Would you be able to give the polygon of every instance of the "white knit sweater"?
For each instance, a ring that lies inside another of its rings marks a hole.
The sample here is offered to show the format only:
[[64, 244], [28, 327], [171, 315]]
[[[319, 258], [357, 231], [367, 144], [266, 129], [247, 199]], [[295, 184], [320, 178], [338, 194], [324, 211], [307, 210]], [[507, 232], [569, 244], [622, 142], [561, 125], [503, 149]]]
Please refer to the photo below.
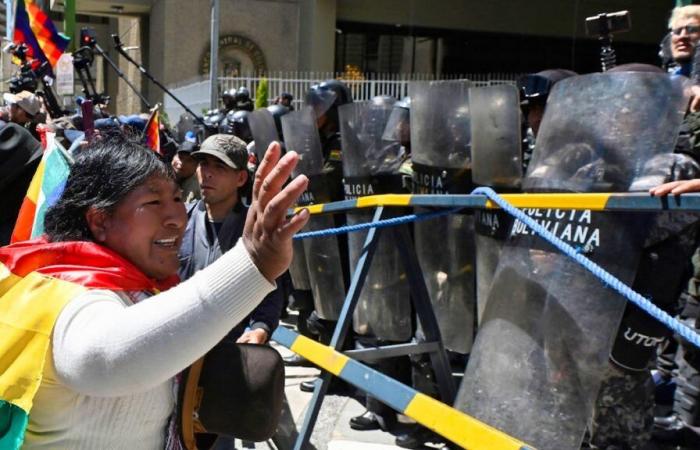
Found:
[[53, 331], [51, 352], [47, 358], [46, 375], [40, 387], [30, 414], [24, 449], [161, 450], [164, 446], [165, 429], [174, 404], [173, 377], [220, 341], [226, 333], [250, 313], [274, 286], [259, 273], [240, 240], [237, 245], [211, 265], [176, 287], [132, 305], [124, 296], [111, 291], [92, 290], [72, 300], [60, 314]]

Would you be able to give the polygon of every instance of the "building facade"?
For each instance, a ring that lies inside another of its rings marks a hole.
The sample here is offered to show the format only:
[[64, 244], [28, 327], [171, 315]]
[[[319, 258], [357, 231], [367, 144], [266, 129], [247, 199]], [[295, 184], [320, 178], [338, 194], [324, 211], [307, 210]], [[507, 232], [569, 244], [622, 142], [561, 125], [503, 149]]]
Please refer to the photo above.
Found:
[[[585, 18], [604, 12], [629, 10], [632, 18], [631, 31], [615, 35], [614, 45], [620, 62], [638, 62], [657, 63], [659, 42], [666, 32], [669, 13], [675, 3], [671, 0], [530, 0], [526, 2], [506, 0], [220, 0], [219, 35], [219, 76], [236, 76], [274, 71], [312, 71], [410, 73], [448, 74], [505, 71], [521, 73], [556, 67], [568, 68], [583, 73], [598, 70], [599, 45], [595, 37], [585, 35]], [[162, 83], [169, 86], [186, 84], [207, 75], [209, 67], [211, 0], [80, 0], [77, 4], [80, 17], [100, 17], [98, 39], [105, 39], [101, 46], [111, 49], [109, 33], [119, 33], [126, 46], [139, 48], [132, 53]], [[116, 102], [115, 107], [120, 110], [133, 109], [138, 103], [113, 73], [105, 68], [105, 86]], [[150, 101], [162, 101], [164, 94], [109, 50], [128, 77], [139, 85]], [[53, 18], [61, 20], [62, 0], [53, 0], [50, 5]]]

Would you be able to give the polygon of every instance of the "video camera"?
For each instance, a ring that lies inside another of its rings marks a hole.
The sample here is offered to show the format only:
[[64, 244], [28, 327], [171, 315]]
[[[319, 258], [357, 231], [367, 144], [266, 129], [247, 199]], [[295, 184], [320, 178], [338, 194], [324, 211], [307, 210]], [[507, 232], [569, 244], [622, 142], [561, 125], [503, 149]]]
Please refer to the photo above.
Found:
[[64, 115], [65, 111], [62, 110], [52, 89], [53, 82], [54, 80], [50, 65], [47, 60], [38, 65], [38, 60], [29, 58], [27, 45], [23, 43], [10, 43], [3, 48], [4, 52], [11, 54], [20, 61], [19, 73], [12, 77], [9, 81], [9, 88], [10, 92], [15, 94], [24, 91], [35, 93], [44, 99], [44, 103], [50, 115], [55, 118]]
[[32, 67], [35, 61], [28, 58], [28, 49], [27, 45], [23, 43], [18, 44], [10, 43], [3, 48], [3, 52], [10, 54], [20, 61], [20, 71], [9, 80], [10, 90], [11, 93], [17, 93], [26, 90], [34, 93], [38, 87], [38, 79]]

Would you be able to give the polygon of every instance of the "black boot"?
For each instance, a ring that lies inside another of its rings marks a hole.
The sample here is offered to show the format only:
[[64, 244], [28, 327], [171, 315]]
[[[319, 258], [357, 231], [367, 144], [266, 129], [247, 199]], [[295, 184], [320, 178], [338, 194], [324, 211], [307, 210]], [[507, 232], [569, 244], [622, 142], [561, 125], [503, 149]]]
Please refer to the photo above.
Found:
[[314, 367], [314, 364], [305, 358], [297, 354], [295, 354], [283, 358], [284, 364], [285, 366], [296, 367]]
[[381, 429], [381, 425], [378, 419], [375, 414], [369, 411], [366, 411], [361, 415], [350, 418], [349, 424], [352, 429], [362, 431], [377, 430]]
[[403, 434], [397, 436], [395, 442], [396, 445], [403, 448], [414, 449], [423, 448], [428, 443], [432, 443], [439, 444], [447, 442], [443, 437], [424, 427], [420, 426], [417, 426], [407, 433]]
[[[326, 392], [327, 395], [344, 395], [349, 396], [353, 394], [354, 390], [351, 385], [342, 380], [334, 377], [330, 379], [330, 384]], [[314, 391], [316, 383], [319, 378], [314, 379], [305, 381], [300, 384], [300, 390], [303, 392], [308, 392], [310, 393]]]

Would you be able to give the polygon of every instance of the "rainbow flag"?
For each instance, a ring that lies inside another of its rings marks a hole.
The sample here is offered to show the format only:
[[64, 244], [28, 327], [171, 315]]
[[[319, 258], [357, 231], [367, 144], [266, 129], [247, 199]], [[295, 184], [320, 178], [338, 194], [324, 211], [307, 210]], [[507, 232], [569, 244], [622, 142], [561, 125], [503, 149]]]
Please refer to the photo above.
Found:
[[0, 248], [0, 450], [15, 450], [21, 448], [35, 396], [42, 382], [54, 324], [65, 305], [88, 289], [106, 289], [120, 291], [147, 291], [155, 293], [170, 288], [178, 282], [177, 275], [158, 283], [150, 279], [129, 262], [110, 250], [92, 242], [66, 242], [50, 243], [40, 239]]
[[44, 231], [44, 218], [48, 208], [55, 204], [62, 193], [70, 171], [71, 158], [63, 148], [56, 142], [54, 133], [47, 133], [47, 149], [44, 153], [30, 184], [19, 212], [11, 238], [11, 244], [40, 236]]
[[17, 0], [15, 16], [15, 22], [13, 42], [18, 43], [24, 43], [29, 47], [28, 56], [36, 61], [33, 66], [37, 67], [45, 61], [49, 62], [52, 68], [57, 64], [58, 60], [69, 44], [70, 38], [58, 32], [53, 23], [45, 12], [31, 0]]
[[152, 110], [144, 131], [144, 136], [146, 145], [161, 156], [163, 155], [160, 144], [160, 127], [159, 112], [158, 112], [160, 104], [157, 104]]

